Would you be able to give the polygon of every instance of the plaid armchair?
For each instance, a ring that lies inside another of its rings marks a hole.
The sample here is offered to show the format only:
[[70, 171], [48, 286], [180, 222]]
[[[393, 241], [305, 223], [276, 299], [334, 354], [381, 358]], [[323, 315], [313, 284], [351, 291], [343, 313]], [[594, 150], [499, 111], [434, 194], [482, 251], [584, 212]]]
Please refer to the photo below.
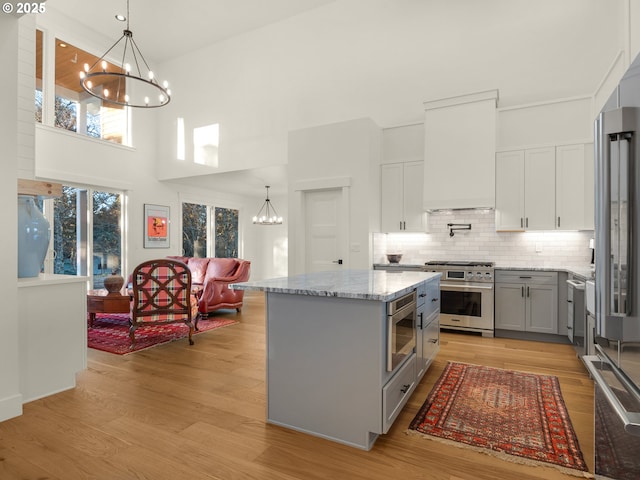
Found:
[[179, 261], [170, 259], [158, 259], [143, 262], [134, 269], [131, 279], [131, 287], [132, 297], [129, 334], [131, 341], [131, 349], [135, 344], [135, 330], [146, 325], [158, 325], [181, 322], [186, 324], [189, 328], [189, 344], [193, 346], [194, 318], [197, 323], [197, 301], [191, 291], [191, 273], [187, 265]]

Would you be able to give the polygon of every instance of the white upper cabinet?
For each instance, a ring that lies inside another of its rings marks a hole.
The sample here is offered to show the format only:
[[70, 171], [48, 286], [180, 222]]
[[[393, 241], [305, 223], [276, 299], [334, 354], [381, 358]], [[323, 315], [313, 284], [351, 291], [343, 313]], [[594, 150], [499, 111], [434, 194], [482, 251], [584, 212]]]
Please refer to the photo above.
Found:
[[525, 229], [534, 230], [553, 230], [555, 226], [555, 147], [550, 147], [525, 150]]
[[496, 231], [530, 230], [583, 230], [593, 229], [593, 150], [591, 145], [577, 144], [502, 152], [496, 153]]
[[400, 231], [413, 232], [422, 232], [426, 231], [425, 213], [422, 208], [423, 180], [423, 161], [410, 162], [381, 165], [381, 231], [386, 232], [396, 232]]
[[593, 144], [560, 145], [556, 149], [556, 228], [563, 230], [579, 230], [583, 229], [590, 230], [594, 229], [594, 213]]
[[519, 230], [543, 230], [554, 229], [555, 205], [555, 149], [553, 147], [507, 152], [501, 152], [496, 155], [496, 230], [508, 231]]
[[508, 152], [501, 152], [496, 155], [496, 205], [495, 209], [496, 221], [496, 229], [505, 231], [524, 230], [525, 205], [524, 200], [524, 150]]
[[425, 102], [424, 189], [424, 210], [431, 210], [456, 208], [495, 207], [495, 157], [496, 135], [496, 104], [498, 96], [498, 90], [483, 92], [440, 100]]

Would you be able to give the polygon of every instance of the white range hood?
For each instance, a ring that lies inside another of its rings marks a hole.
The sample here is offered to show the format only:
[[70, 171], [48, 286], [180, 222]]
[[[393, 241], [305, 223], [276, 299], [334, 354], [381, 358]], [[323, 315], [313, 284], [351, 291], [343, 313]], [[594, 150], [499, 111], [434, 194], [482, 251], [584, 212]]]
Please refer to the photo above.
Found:
[[424, 103], [425, 111], [424, 187], [423, 206], [426, 211], [460, 209], [495, 208], [496, 110], [499, 90], [486, 91], [426, 102]]

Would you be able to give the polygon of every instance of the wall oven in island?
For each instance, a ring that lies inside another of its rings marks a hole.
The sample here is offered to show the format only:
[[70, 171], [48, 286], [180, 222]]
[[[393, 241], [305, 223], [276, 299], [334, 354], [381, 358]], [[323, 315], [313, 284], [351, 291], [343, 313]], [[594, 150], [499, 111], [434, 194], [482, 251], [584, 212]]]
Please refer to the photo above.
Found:
[[440, 328], [477, 333], [487, 337], [494, 337], [494, 267], [492, 262], [442, 261], [432, 261], [425, 264], [425, 271], [442, 273], [440, 288]]
[[416, 327], [417, 311], [416, 290], [389, 302], [387, 307], [388, 321], [388, 326], [387, 367], [387, 371], [392, 372], [399, 366], [414, 352], [416, 345]]

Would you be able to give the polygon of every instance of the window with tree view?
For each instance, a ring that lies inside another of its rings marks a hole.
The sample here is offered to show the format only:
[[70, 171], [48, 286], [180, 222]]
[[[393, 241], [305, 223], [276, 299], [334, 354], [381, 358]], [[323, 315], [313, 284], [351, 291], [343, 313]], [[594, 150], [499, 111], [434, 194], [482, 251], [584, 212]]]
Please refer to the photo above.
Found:
[[[91, 191], [87, 189], [64, 186], [62, 196], [54, 199], [53, 220], [53, 246], [54, 250], [53, 273], [72, 275], [86, 275], [91, 277], [94, 290], [103, 288], [105, 277], [113, 273], [122, 274], [122, 232], [121, 228], [122, 208], [122, 194], [113, 192]], [[89, 217], [87, 213], [91, 207], [91, 242], [89, 238]], [[89, 272], [89, 264], [93, 268]]]
[[226, 208], [221, 208], [215, 207], [215, 256], [219, 258], [238, 258], [238, 210]]
[[188, 203], [182, 203], [182, 222], [183, 244], [183, 255], [189, 257], [207, 257], [207, 206], [198, 204]]

